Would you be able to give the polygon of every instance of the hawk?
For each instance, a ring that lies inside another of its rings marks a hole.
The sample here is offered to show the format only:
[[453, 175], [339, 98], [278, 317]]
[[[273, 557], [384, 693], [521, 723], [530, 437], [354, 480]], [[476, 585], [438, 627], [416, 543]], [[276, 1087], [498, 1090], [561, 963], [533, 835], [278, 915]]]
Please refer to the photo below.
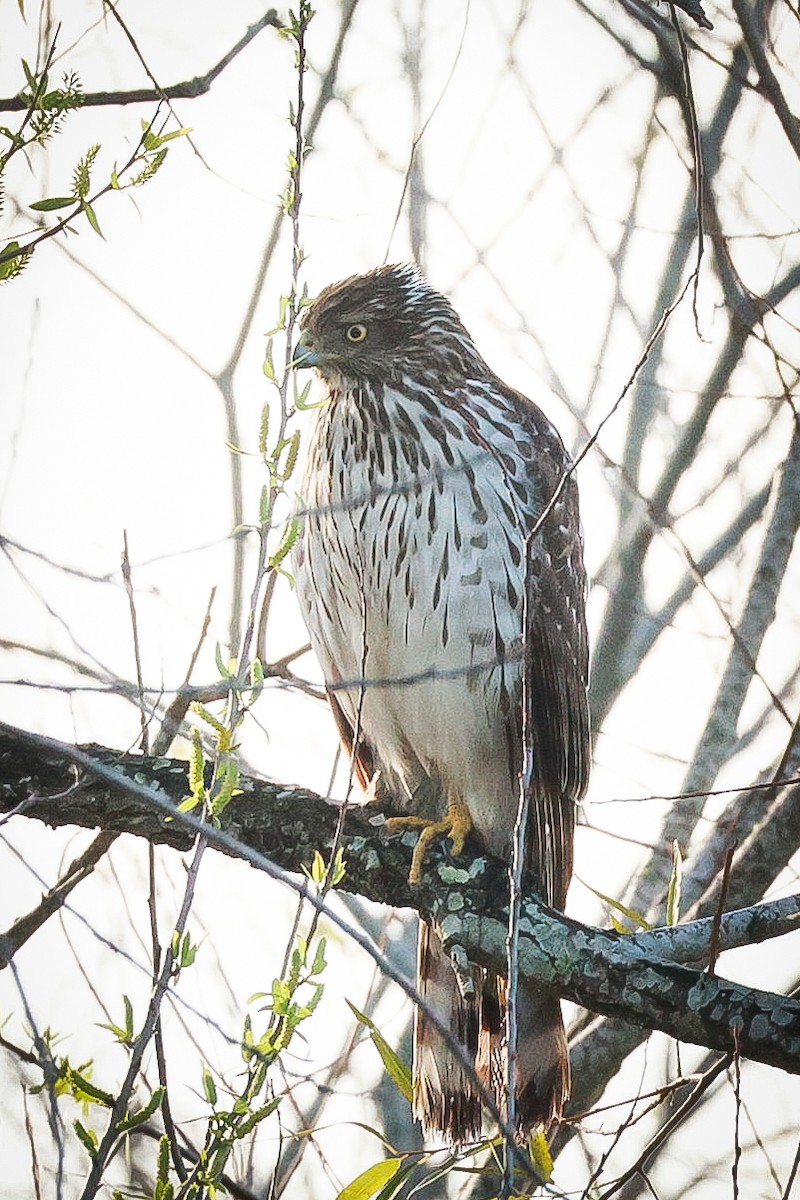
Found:
[[[469, 828], [487, 852], [510, 860], [523, 754], [522, 678], [524, 669], [535, 778], [526, 859], [546, 903], [563, 910], [571, 873], [575, 806], [585, 789], [589, 769], [588, 652], [584, 608], [586, 586], [576, 488], [559, 434], [537, 406], [501, 381], [484, 361], [450, 303], [410, 265], [390, 265], [327, 287], [304, 315], [294, 365], [316, 368], [327, 389], [326, 403], [315, 414], [301, 486], [302, 529], [293, 554], [297, 593], [336, 721], [361, 783], [389, 797], [421, 825], [450, 834], [458, 851]], [[434, 931], [422, 923], [419, 936], [418, 987], [424, 1001], [452, 1030], [503, 1109], [506, 980], [482, 970], [474, 998], [463, 998], [453, 968]], [[569, 1060], [559, 998], [523, 979], [518, 1001], [517, 1110], [520, 1133], [559, 1118], [569, 1090]], [[480, 1134], [483, 1121], [475, 1080], [418, 1007], [414, 1043], [414, 1109], [425, 1125], [460, 1143]]]

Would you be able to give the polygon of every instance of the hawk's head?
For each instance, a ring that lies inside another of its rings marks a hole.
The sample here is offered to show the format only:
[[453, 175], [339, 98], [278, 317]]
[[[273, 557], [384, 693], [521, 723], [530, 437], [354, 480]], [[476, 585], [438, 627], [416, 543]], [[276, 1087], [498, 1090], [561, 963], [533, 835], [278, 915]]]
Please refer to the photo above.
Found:
[[415, 380], [446, 377], [452, 383], [487, 371], [467, 332], [448, 300], [429, 285], [414, 265], [391, 265], [336, 283], [324, 289], [303, 318], [301, 336], [294, 353], [296, 367], [315, 367], [328, 382], [366, 381], [387, 384], [409, 377]]

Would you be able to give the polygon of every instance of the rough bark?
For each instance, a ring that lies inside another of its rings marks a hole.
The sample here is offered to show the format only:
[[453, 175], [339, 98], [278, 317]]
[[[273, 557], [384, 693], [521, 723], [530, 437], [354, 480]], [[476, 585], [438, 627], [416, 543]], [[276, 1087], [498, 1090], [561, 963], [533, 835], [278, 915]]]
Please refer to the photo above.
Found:
[[[107, 834], [126, 832], [185, 851], [201, 831], [212, 846], [264, 870], [299, 873], [318, 850], [324, 854], [333, 845], [341, 808], [309, 791], [244, 775], [241, 794], [228, 805], [216, 824], [205, 824], [193, 813], [178, 813], [176, 806], [187, 795], [187, 764], [180, 760], [119, 753], [99, 746], [74, 747], [0, 724], [0, 810], [51, 824], [100, 828]], [[729, 1051], [800, 1074], [800, 1000], [737, 985], [708, 972], [681, 965], [681, 961], [701, 961], [712, 940], [713, 919], [632, 936], [590, 928], [549, 909], [527, 887], [520, 920], [520, 972], [584, 1007], [648, 1029], [659, 1029], [683, 1041]], [[504, 969], [507, 922], [507, 865], [485, 857], [448, 855], [447, 843], [431, 851], [421, 885], [410, 886], [407, 876], [416, 835], [387, 833], [385, 810], [369, 804], [348, 809], [340, 838], [347, 870], [341, 888], [377, 902], [413, 908], [436, 925], [466, 977], [470, 962]], [[800, 896], [730, 914], [721, 920], [718, 949], [757, 942], [800, 926]]]

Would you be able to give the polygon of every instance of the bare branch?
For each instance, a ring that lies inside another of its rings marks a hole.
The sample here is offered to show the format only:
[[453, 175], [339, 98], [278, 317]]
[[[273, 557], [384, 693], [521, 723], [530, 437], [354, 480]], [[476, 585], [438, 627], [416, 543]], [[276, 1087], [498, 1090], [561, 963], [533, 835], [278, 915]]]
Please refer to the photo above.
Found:
[[[82, 107], [120, 106], [137, 103], [157, 103], [164, 100], [193, 99], [206, 94], [216, 79], [258, 33], [269, 26], [279, 30], [283, 27], [275, 9], [269, 9], [265, 15], [247, 29], [242, 38], [207, 72], [190, 80], [164, 87], [143, 88], [110, 92], [83, 93]], [[20, 96], [0, 98], [0, 111], [24, 111], [29, 104]]]
[[757, 11], [764, 16], [768, 10], [748, 4], [743, 0], [733, 0], [733, 7], [758, 75], [759, 83], [758, 90], [772, 107], [795, 154], [800, 158], [800, 124], [790, 108], [768, 59], [765, 47], [767, 43], [765, 29], [758, 27], [756, 17]]
[[[185, 764], [178, 760], [121, 754], [95, 747], [91, 753], [0, 724], [0, 792], [7, 807], [15, 807], [35, 783], [37, 793], [25, 814], [54, 824], [102, 825], [107, 832], [123, 830], [186, 849], [199, 832], [209, 845], [244, 860], [299, 889], [285, 874], [310, 861], [315, 849], [326, 849], [336, 836], [339, 808], [311, 793], [243, 776], [243, 795], [225, 809], [218, 830], [174, 808], [185, 791]], [[592, 929], [549, 909], [533, 894], [528, 880], [520, 909], [520, 973], [580, 1005], [649, 1029], [658, 1028], [679, 1039], [726, 1051], [734, 1049], [734, 1028], [743, 1055], [800, 1074], [800, 1001], [740, 986], [675, 963], [671, 944], [686, 946], [687, 938], [673, 930], [659, 930], [659, 948], [673, 960], [653, 956], [653, 944], [613, 932]], [[471, 960], [501, 973], [505, 968], [508, 925], [507, 866], [499, 861], [431, 854], [421, 886], [408, 883], [411, 836], [386, 837], [385, 814], [371, 805], [349, 810], [342, 842], [347, 865], [346, 888], [377, 902], [414, 907], [435, 924], [450, 952], [461, 946]], [[797, 927], [791, 901], [786, 901], [777, 924], [773, 913], [737, 914], [731, 926], [741, 938], [743, 923], [762, 932]], [[74, 773], [74, 764], [82, 768], [79, 783], [64, 794], [63, 782]], [[695, 955], [711, 923], [688, 939]], [[62, 793], [53, 805], [45, 798], [48, 787]], [[719, 946], [725, 945], [728, 918], [722, 919]]]

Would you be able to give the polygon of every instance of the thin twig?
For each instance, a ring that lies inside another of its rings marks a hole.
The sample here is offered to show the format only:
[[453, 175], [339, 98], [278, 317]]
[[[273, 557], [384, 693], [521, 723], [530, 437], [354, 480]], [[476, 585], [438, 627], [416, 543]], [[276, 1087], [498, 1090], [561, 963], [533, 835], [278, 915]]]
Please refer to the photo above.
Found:
[[717, 906], [713, 919], [711, 935], [709, 945], [709, 955], [707, 969], [707, 973], [712, 976], [715, 972], [716, 964], [719, 953], [719, 946], [720, 926], [727, 896], [734, 853], [737, 845], [734, 841], [727, 849], [723, 870]]
[[144, 754], [149, 753], [149, 733], [148, 716], [144, 698], [144, 689], [137, 615], [132, 580], [127, 530], [123, 530], [123, 551], [121, 563], [122, 576], [129, 605], [135, 664], [141, 728], [140, 748]]
[[[539, 764], [535, 762], [533, 748], [533, 702], [528, 671], [522, 670], [522, 733], [523, 761], [519, 779], [518, 802], [513, 837], [512, 860], [509, 867], [509, 884], [510, 888], [507, 945], [507, 998], [506, 1005], [507, 1039], [505, 1082], [507, 1124], [506, 1141], [500, 1197], [504, 1200], [511, 1196], [514, 1187], [515, 1133], [517, 1124], [516, 1088], [518, 1045], [519, 933], [523, 876], [527, 854], [529, 807]], [[533, 537], [525, 539], [525, 583], [523, 591], [523, 659], [528, 628], [530, 592], [533, 583], [532, 560]]]
[[30, 100], [26, 100], [21, 94], [15, 97], [17, 107], [16, 111], [25, 110], [25, 116], [20, 126], [9, 150], [4, 154], [0, 156], [0, 170], [4, 171], [13, 155], [24, 148], [26, 144], [22, 136], [27, 126], [32, 120], [47, 85], [49, 72], [53, 61], [57, 41], [61, 27], [60, 22], [51, 40], [44, 66], [39, 74], [36, 89]]
[[[123, 32], [141, 65], [153, 84], [157, 98], [166, 104], [179, 129], [184, 125], [178, 117], [169, 95], [160, 85], [145, 59], [131, 31], [119, 13], [117, 6], [112, 0], [102, 0], [104, 9], [109, 11]], [[209, 73], [208, 86], [227, 62], [267, 24], [278, 24], [273, 9], [268, 14], [248, 30], [245, 36], [235, 49], [231, 56], [227, 56], [214, 70], [216, 74]], [[203, 166], [210, 170], [209, 164], [199, 150], [190, 133], [186, 133], [187, 141]], [[270, 16], [275, 17], [273, 21], [269, 20]]]
[[[92, 210], [98, 200], [112, 191], [117, 190], [119, 186], [110, 181], [86, 199], [76, 199], [74, 208], [65, 216], [61, 218], [52, 226], [46, 228], [23, 245], [18, 246], [13, 242], [0, 252], [0, 265], [15, 259], [28, 256], [42, 243], [67, 229], [87, 208]], [[115, 174], [120, 179], [138, 159], [144, 147], [145, 138], [150, 126], [143, 132], [133, 151], [124, 164]], [[156, 113], [152, 123], [154, 123], [158, 114]]]
[[[179, 731], [192, 699], [200, 699], [195, 690], [190, 688], [191, 675], [195, 667], [208, 632], [212, 609], [217, 589], [215, 584], [211, 590], [200, 632], [189, 662], [182, 686], [166, 710], [154, 746], [154, 754], [166, 754]], [[227, 685], [223, 684], [218, 687], [218, 693], [212, 698], [221, 699], [226, 695]]]
[[25, 1129], [31, 1154], [32, 1175], [35, 1200], [42, 1200], [40, 1172], [35, 1138], [29, 1110], [27, 1088], [21, 1084], [22, 1099], [25, 1117]]
[[[121, 106], [137, 103], [151, 103], [163, 100], [184, 99], [193, 99], [206, 94], [216, 79], [258, 33], [270, 25], [279, 31], [282, 26], [275, 9], [271, 9], [248, 29], [241, 39], [205, 74], [184, 82], [163, 87], [145, 88], [107, 92], [90, 92], [82, 94], [82, 107]], [[22, 111], [28, 106], [17, 96], [0, 99], [0, 111]], [[52, 52], [45, 67], [46, 72], [52, 57]]]
[[[159, 1083], [165, 1090], [161, 1106], [161, 1114], [164, 1124], [164, 1130], [169, 1142], [171, 1159], [178, 1178], [183, 1182], [188, 1178], [188, 1172], [185, 1167], [171, 1108], [168, 1089], [167, 1064], [163, 1038], [163, 1026], [159, 1015], [154, 1030], [154, 1043]], [[155, 862], [155, 847], [148, 843], [148, 881], [149, 885], [148, 906], [150, 926], [153, 973], [153, 986], [157, 988], [162, 956], [162, 951], [159, 937], [157, 911], [157, 892]]]
[[733, 1057], [735, 1112], [734, 1119], [734, 1153], [731, 1171], [732, 1177], [732, 1190], [733, 1200], [739, 1200], [739, 1169], [742, 1150], [740, 1139], [741, 1107], [741, 1076], [739, 1042], [739, 1029], [736, 1025], [732, 1029], [735, 1047]]
[[98, 1147], [84, 1188], [81, 1194], [81, 1200], [93, 1200], [102, 1183], [102, 1176], [119, 1137], [118, 1126], [125, 1116], [144, 1053], [152, 1038], [160, 1013], [161, 1005], [173, 976], [175, 961], [174, 949], [184, 934], [194, 895], [198, 874], [207, 843], [201, 834], [197, 842], [194, 856], [189, 871], [180, 911], [175, 923], [172, 942], [166, 948], [156, 986], [152, 994], [144, 1024], [132, 1046], [128, 1069], [113, 1106], [106, 1131]]
[[[771, 106], [781, 125], [785, 135], [796, 155], [800, 158], [800, 124], [788, 103], [770, 63], [766, 50], [763, 23], [765, 19], [764, 10], [760, 7], [753, 7], [744, 0], [733, 0], [733, 7], [748, 49], [758, 74], [758, 91]], [[757, 12], [762, 23], [761, 29], [757, 25]]]
[[786, 1186], [781, 1196], [781, 1200], [789, 1200], [791, 1195], [794, 1183], [800, 1168], [800, 1141], [799, 1141], [791, 1168], [787, 1179]]
[[417, 153], [420, 145], [430, 124], [443, 101], [449, 88], [462, 54], [468, 29], [470, 9], [470, 0], [466, 0], [464, 11], [464, 19], [460, 39], [450, 69], [443, 85], [428, 115], [413, 139], [402, 187], [393, 223], [390, 230], [384, 260], [384, 265], [388, 260], [392, 243], [400, 218], [404, 201], [411, 179]]
[[668, 1139], [677, 1128], [694, 1109], [700, 1100], [719, 1076], [730, 1064], [732, 1055], [727, 1055], [722, 1058], [701, 1077], [689, 1096], [649, 1141], [634, 1163], [599, 1196], [597, 1200], [609, 1200], [630, 1180], [641, 1174], [650, 1158]]
[[694, 165], [695, 187], [695, 211], [697, 242], [697, 253], [695, 269], [693, 273], [693, 310], [696, 332], [700, 337], [699, 316], [697, 306], [701, 263], [704, 251], [704, 207], [705, 177], [702, 144], [693, 90], [686, 40], [681, 23], [675, 10], [675, 3], [669, 3], [670, 18], [677, 37], [682, 67], [685, 96], [685, 108], [687, 113]]
[[8, 930], [0, 936], [0, 969], [8, 966], [16, 953], [46, 922], [53, 915], [61, 909], [72, 890], [93, 872], [97, 864], [105, 855], [118, 836], [115, 832], [101, 831], [93, 840], [85, 851], [73, 861], [65, 873], [32, 911], [18, 918]]

